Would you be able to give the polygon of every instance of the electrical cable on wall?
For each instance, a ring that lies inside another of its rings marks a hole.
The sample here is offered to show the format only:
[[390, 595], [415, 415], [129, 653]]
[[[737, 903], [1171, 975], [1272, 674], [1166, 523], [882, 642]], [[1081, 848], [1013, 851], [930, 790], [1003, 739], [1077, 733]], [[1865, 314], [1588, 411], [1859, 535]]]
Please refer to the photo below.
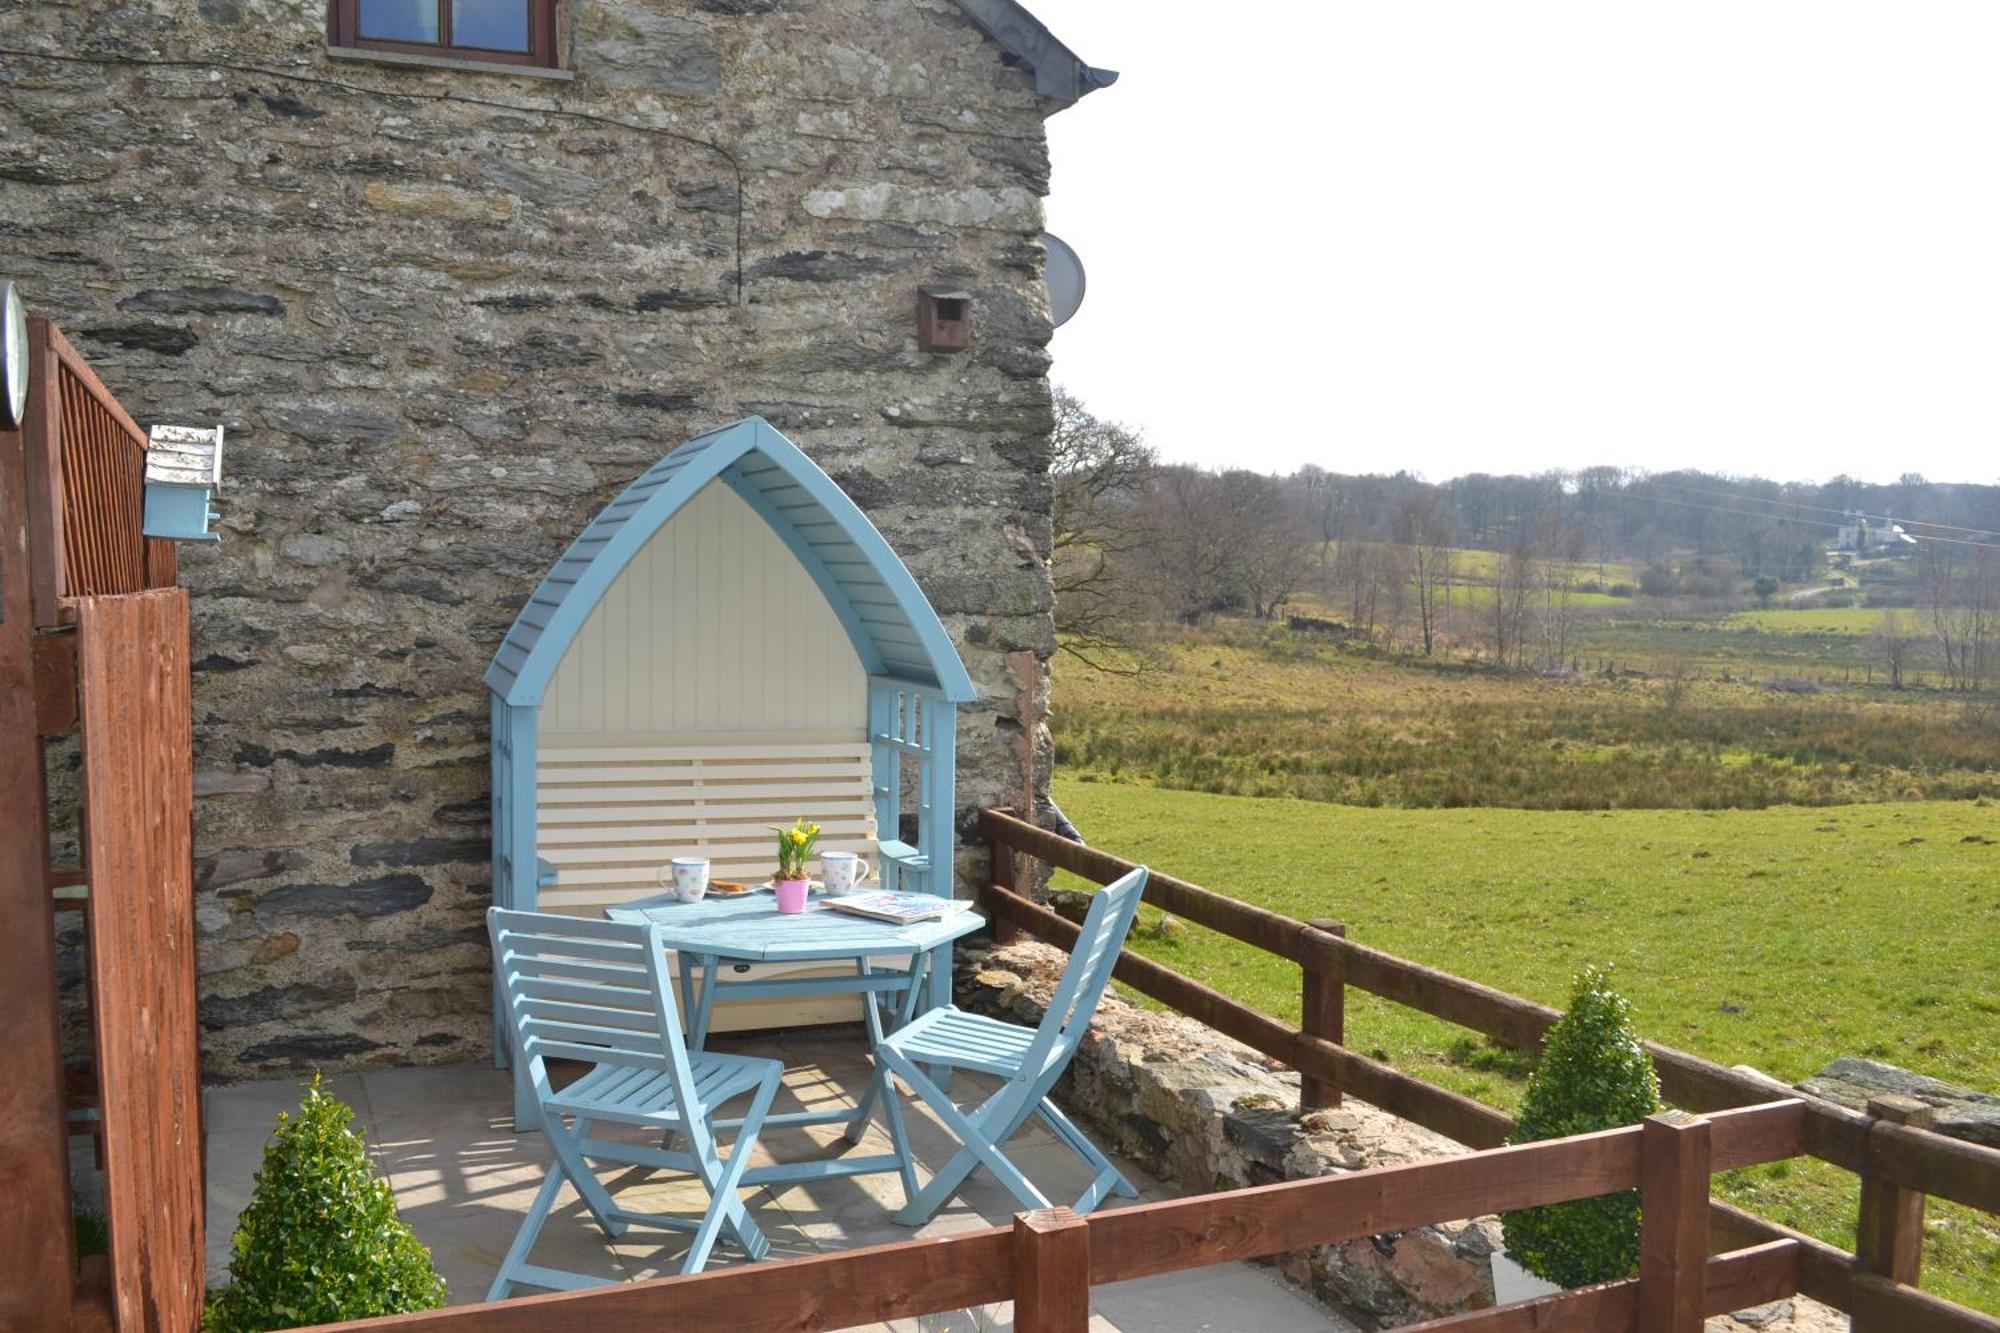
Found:
[[726, 146], [692, 135], [591, 112], [507, 102], [458, 93], [417, 90], [392, 90], [265, 66], [222, 60], [125, 55], [105, 56], [74, 55], [0, 46], [0, 56], [59, 63], [113, 67], [220, 70], [284, 80], [382, 100], [404, 99], [457, 104], [512, 113], [557, 117], [657, 136], [713, 152], [728, 164], [736, 180], [734, 262], [738, 306], [746, 303], [744, 248], [746, 176], [738, 159]]

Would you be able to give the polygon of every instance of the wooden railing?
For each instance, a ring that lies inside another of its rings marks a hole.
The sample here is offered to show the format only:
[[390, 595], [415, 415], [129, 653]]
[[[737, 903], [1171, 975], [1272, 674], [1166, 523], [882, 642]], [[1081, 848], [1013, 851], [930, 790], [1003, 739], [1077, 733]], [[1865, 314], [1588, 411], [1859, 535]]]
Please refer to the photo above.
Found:
[[30, 320], [30, 409], [25, 423], [33, 607], [37, 626], [49, 628], [71, 622], [70, 600], [81, 596], [134, 592], [173, 585], [178, 575], [175, 543], [142, 536], [147, 436], [51, 321], [38, 317]]
[[333, 1326], [351, 1333], [376, 1329], [401, 1333], [526, 1333], [585, 1327], [596, 1333], [702, 1327], [769, 1333], [834, 1329], [1013, 1301], [1015, 1333], [1084, 1333], [1094, 1286], [1346, 1241], [1507, 1208], [1538, 1206], [1638, 1188], [1643, 1210], [1640, 1273], [1635, 1278], [1421, 1325], [1435, 1333], [1587, 1333], [1699, 1333], [1703, 1318], [1780, 1299], [1799, 1289], [1801, 1245], [1788, 1237], [1710, 1258], [1710, 1173], [1793, 1157], [1804, 1151], [1806, 1117], [1801, 1102], [1790, 1100], [1701, 1117], [1670, 1111], [1633, 1127], [1462, 1156], [1115, 1209], [1080, 1218], [1061, 1208], [1019, 1215], [1011, 1226], [771, 1264]]
[[[1503, 1144], [1512, 1122], [1506, 1114], [1360, 1055], [1345, 1045], [1344, 1009], [1336, 997], [1350, 985], [1483, 1034], [1508, 1047], [1534, 1051], [1559, 1011], [1362, 945], [1331, 922], [1301, 922], [1154, 871], [1149, 875], [1144, 901], [1169, 913], [1300, 964], [1303, 1025], [1297, 1029], [1158, 964], [1126, 951], [1114, 972], [1118, 980], [1296, 1069], [1308, 1104], [1347, 1092], [1475, 1149]], [[2000, 1152], [1929, 1132], [1930, 1108], [1906, 1098], [1875, 1098], [1867, 1116], [1668, 1047], [1649, 1044], [1666, 1100], [1689, 1110], [1709, 1111], [1798, 1096], [1801, 1152], [1853, 1172], [1861, 1178], [1858, 1256], [1717, 1201], [1709, 1205], [1709, 1226], [1723, 1248], [1788, 1242], [1798, 1268], [1798, 1292], [1852, 1315], [1855, 1333], [2000, 1332], [2000, 1320], [1918, 1291], [1925, 1196], [1933, 1195], [2000, 1215]], [[1067, 948], [1078, 933], [1074, 923], [1020, 894], [1022, 856], [1105, 885], [1136, 864], [1057, 836], [1000, 811], [981, 814], [981, 830], [992, 850], [993, 875], [982, 902], [1001, 937], [1022, 931]], [[1522, 1206], [1504, 1202], [1493, 1208], [1471, 1208], [1453, 1217]], [[1540, 1322], [1493, 1326], [1542, 1329]]]

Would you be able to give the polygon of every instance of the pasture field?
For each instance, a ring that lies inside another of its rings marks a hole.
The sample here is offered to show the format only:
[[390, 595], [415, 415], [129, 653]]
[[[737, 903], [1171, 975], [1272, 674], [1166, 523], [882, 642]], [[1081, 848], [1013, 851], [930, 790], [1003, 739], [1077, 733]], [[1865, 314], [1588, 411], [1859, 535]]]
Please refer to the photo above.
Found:
[[[1053, 723], [1059, 769], [1072, 775], [1232, 795], [1285, 796], [1368, 806], [1600, 809], [1685, 807], [1727, 809], [1925, 798], [2000, 797], [2000, 700], [1951, 698], [1929, 691], [1835, 690], [1805, 695], [1782, 693], [1756, 682], [1785, 670], [1773, 644], [1819, 661], [1816, 637], [1724, 628], [1712, 621], [1687, 632], [1660, 621], [1625, 630], [1610, 672], [1600, 672], [1588, 641], [1581, 654], [1590, 669], [1564, 679], [1494, 671], [1479, 664], [1385, 653], [1325, 637], [1227, 621], [1211, 631], [1162, 631], [1149, 645], [1149, 665], [1135, 675], [1106, 675], [1071, 665], [1060, 670]], [[1664, 642], [1698, 657], [1694, 644], [1713, 641], [1757, 655], [1725, 679], [1710, 671], [1677, 683], [1648, 671], [1666, 656]]]
[[[1815, 607], [1799, 608], [1774, 607], [1733, 613], [1726, 618], [1728, 624], [1768, 633], [1824, 635], [1868, 635], [1874, 633], [1882, 623], [1886, 609], [1877, 607]], [[1895, 609], [1906, 634], [1923, 632], [1926, 622], [1922, 612], [1913, 608]]]
[[[2000, 1087], [2000, 803], [1990, 799], [1733, 810], [1369, 809], [1298, 800], [1249, 798], [1118, 783], [1065, 770], [1056, 781], [1056, 797], [1092, 843], [1219, 891], [1293, 916], [1343, 919], [1355, 939], [1558, 1007], [1571, 977], [1585, 963], [1610, 964], [1644, 1035], [1727, 1064], [1746, 1063], [1791, 1082], [1842, 1055], [1867, 1055], [1982, 1088]], [[1347, 1039], [1357, 1050], [1496, 1106], [1517, 1109], [1527, 1062], [1453, 1026], [1351, 991]], [[1298, 1018], [1297, 967], [1195, 927], [1162, 936], [1149, 908], [1133, 936], [1136, 950], [1283, 1018]], [[1803, 1160], [1733, 1173], [1726, 1195], [1774, 1219], [1852, 1247], [1856, 1184], [1846, 1173]], [[1983, 1309], [2000, 1310], [2000, 1220], [1932, 1202], [1924, 1286]]]

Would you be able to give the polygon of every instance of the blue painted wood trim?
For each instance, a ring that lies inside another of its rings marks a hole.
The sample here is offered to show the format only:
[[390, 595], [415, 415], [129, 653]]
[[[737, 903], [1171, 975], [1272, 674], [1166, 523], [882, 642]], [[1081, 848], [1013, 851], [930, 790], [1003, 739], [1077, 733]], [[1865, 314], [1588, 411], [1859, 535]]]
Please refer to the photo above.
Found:
[[929, 875], [932, 892], [946, 898], [953, 898], [956, 832], [956, 737], [957, 707], [949, 702], [934, 699], [929, 705], [931, 716], [928, 724], [934, 738], [929, 777], [931, 785], [930, 801], [934, 811], [932, 845], [922, 848], [930, 859]]
[[[537, 851], [537, 778], [538, 708], [506, 705], [508, 746], [504, 786], [506, 791], [508, 856], [511, 869], [508, 910], [535, 911], [539, 892], [534, 873]], [[529, 1069], [517, 1063], [515, 1070], [515, 1127], [520, 1132], [542, 1128], [541, 1110]]]
[[[508, 735], [509, 709], [499, 696], [490, 697], [490, 766], [489, 787], [491, 810], [492, 871], [490, 897], [493, 906], [510, 907], [507, 861], [508, 833], [507, 787], [509, 739]], [[496, 1068], [507, 1069], [511, 1062], [511, 1050], [507, 1030], [504, 989], [497, 965], [493, 970], [493, 1061]]]
[[754, 417], [759, 448], [816, 499], [858, 549], [905, 614], [910, 626], [917, 634], [943, 693], [954, 701], [971, 702], [979, 696], [946, 630], [906, 566], [859, 507], [806, 455], [761, 417]]
[[[703, 449], [642, 501], [608, 538], [555, 606], [516, 670], [505, 670], [497, 659], [486, 675], [489, 686], [513, 705], [538, 705], [564, 653], [608, 588], [655, 532], [710, 482], [747, 454], [759, 453], [818, 505], [813, 522], [834, 524], [857, 551], [900, 609], [945, 697], [961, 703], [977, 699], [977, 691], [940, 619], [903, 563], [867, 517], [823, 470], [761, 417], [752, 417], [697, 438]], [[747, 479], [732, 478], [729, 484], [758, 510], [812, 575], [872, 672], [880, 672], [884, 657], [845, 592], [791, 523], [779, 514]], [[501, 651], [510, 651], [511, 629]]]
[[[706, 448], [659, 488], [623, 522], [563, 596], [510, 681], [504, 683], [504, 696], [511, 705], [539, 706], [557, 666], [598, 602], [655, 532], [698, 492], [756, 441], [755, 417], [710, 435]], [[489, 669], [488, 685], [497, 683]]]
[[[877, 840], [900, 838], [900, 797], [901, 765], [899, 751], [892, 746], [880, 743], [875, 738], [893, 732], [898, 696], [893, 687], [871, 681], [868, 693], [868, 725], [871, 742], [871, 783], [874, 799]], [[886, 858], [878, 858], [883, 889], [892, 892], [901, 890], [901, 867]]]

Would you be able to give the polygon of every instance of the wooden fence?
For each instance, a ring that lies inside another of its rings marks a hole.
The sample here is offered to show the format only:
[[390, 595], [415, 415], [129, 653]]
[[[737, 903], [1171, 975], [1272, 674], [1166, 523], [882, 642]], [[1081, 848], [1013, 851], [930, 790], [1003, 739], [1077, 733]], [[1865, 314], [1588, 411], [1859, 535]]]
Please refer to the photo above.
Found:
[[[1475, 1149], [1503, 1144], [1512, 1122], [1506, 1114], [1360, 1055], [1346, 1047], [1341, 993], [1350, 985], [1483, 1034], [1511, 1048], [1533, 1051], [1561, 1013], [1554, 1009], [1361, 945], [1331, 922], [1300, 922], [1155, 871], [1148, 878], [1144, 901], [1182, 918], [1300, 964], [1303, 1025], [1297, 1029], [1131, 952], [1122, 954], [1115, 976], [1135, 988], [1299, 1071], [1305, 1101], [1326, 1104], [1345, 1091]], [[1866, 1116], [1816, 1098], [1801, 1097], [1801, 1152], [1855, 1173], [1861, 1178], [1858, 1254], [1851, 1254], [1718, 1201], [1709, 1206], [1709, 1223], [1720, 1244], [1735, 1247], [1790, 1242], [1799, 1269], [1799, 1292], [1852, 1315], [1855, 1333], [1926, 1333], [1954, 1329], [2000, 1333], [2000, 1321], [1918, 1291], [1925, 1197], [1933, 1195], [2000, 1215], [2000, 1152], [1929, 1132], [1930, 1108], [1905, 1098], [1877, 1098]], [[1061, 838], [998, 810], [980, 816], [995, 868], [983, 904], [1000, 933], [1026, 932], [1067, 948], [1078, 934], [1075, 924], [1017, 892], [1022, 855], [1104, 885], [1134, 867], [1132, 862]], [[1667, 1101], [1706, 1112], [1797, 1095], [1785, 1086], [1649, 1043]]]
[[[10, 1042], [6, 1078], [0, 1080], [0, 1255], [0, 1329], [192, 1333], [200, 1324], [205, 1253], [192, 890], [192, 781], [187, 596], [174, 583], [174, 546], [142, 536], [145, 436], [58, 331], [40, 318], [31, 322], [29, 409], [22, 431], [0, 432], [0, 915], [0, 997]], [[54, 922], [57, 909], [84, 913], [95, 1067], [87, 1074], [63, 1069]], [[81, 729], [80, 866], [52, 868], [42, 739]], [[78, 1266], [74, 1252], [67, 1136], [80, 1131], [96, 1136], [105, 1177], [110, 1255]]]
[[1801, 1102], [1790, 1100], [1700, 1117], [1673, 1111], [1627, 1128], [1439, 1160], [1113, 1209], [1080, 1219], [1063, 1208], [1019, 1215], [1011, 1226], [782, 1262], [332, 1326], [348, 1333], [534, 1333], [587, 1326], [594, 1333], [709, 1327], [760, 1333], [805, 1333], [1013, 1301], [1015, 1333], [1085, 1333], [1093, 1286], [1336, 1243], [1490, 1212], [1639, 1189], [1643, 1208], [1640, 1273], [1631, 1279], [1421, 1325], [1434, 1333], [1700, 1333], [1703, 1318], [1790, 1296], [1799, 1288], [1801, 1245], [1782, 1238], [1711, 1258], [1708, 1192], [1712, 1172], [1794, 1157], [1805, 1150], [1807, 1116]]

